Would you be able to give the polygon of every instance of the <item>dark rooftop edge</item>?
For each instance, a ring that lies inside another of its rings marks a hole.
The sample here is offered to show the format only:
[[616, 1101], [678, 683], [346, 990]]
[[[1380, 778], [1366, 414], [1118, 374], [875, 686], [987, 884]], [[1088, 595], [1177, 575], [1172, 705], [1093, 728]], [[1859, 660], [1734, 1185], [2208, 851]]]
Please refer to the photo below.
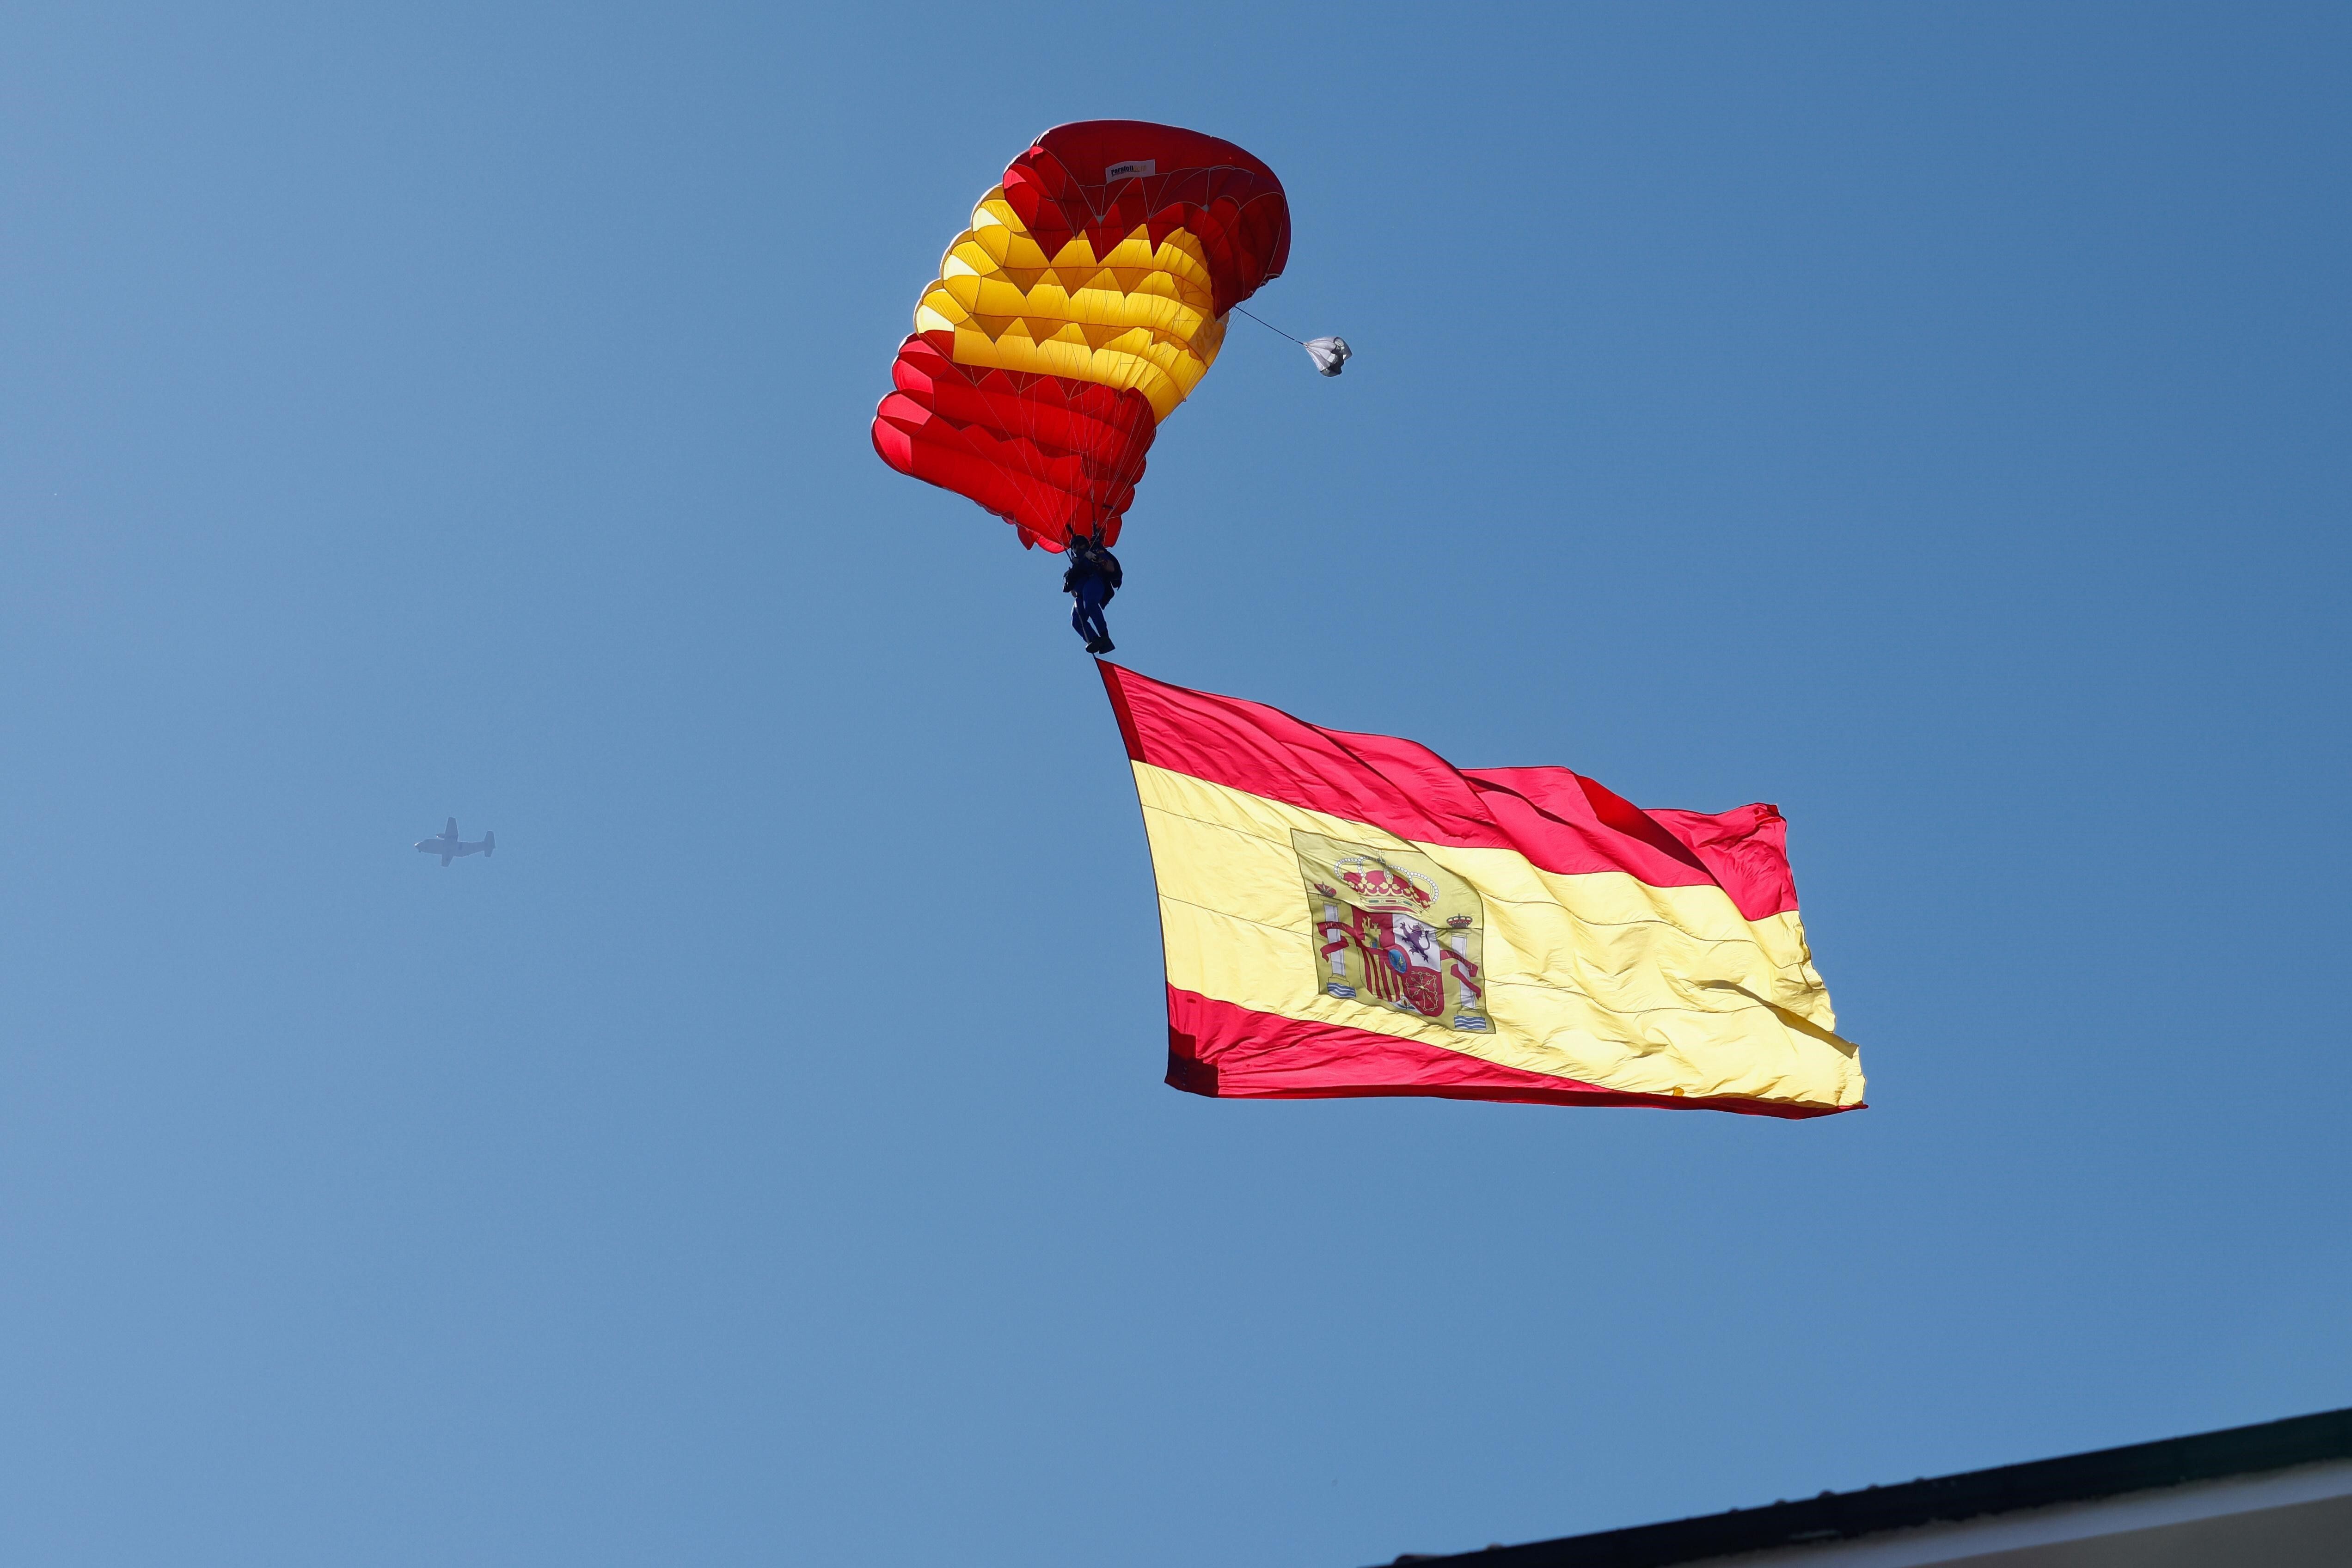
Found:
[[1953, 1475], [1672, 1521], [1455, 1554], [1405, 1554], [1396, 1563], [1475, 1564], [1476, 1568], [1655, 1568], [1778, 1547], [1819, 1544], [1881, 1532], [2107, 1498], [2196, 1482], [2261, 1474], [2323, 1461], [2352, 1458], [2352, 1409], [2342, 1409], [2234, 1428]]

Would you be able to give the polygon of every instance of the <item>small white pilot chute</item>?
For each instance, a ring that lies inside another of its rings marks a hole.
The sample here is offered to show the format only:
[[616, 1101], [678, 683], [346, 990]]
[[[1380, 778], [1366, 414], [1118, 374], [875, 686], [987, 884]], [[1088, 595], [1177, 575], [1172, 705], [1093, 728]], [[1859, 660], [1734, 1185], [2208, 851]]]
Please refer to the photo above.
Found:
[[1352, 357], [1352, 350], [1343, 338], [1331, 336], [1302, 341], [1238, 305], [1233, 308], [1239, 313], [1303, 348], [1319, 374], [1327, 377], [1335, 377], [1340, 374], [1346, 361]]
[[1319, 374], [1327, 377], [1336, 377], [1341, 374], [1346, 361], [1353, 354], [1345, 339], [1336, 336], [1328, 336], [1302, 342], [1301, 345], [1313, 362]]

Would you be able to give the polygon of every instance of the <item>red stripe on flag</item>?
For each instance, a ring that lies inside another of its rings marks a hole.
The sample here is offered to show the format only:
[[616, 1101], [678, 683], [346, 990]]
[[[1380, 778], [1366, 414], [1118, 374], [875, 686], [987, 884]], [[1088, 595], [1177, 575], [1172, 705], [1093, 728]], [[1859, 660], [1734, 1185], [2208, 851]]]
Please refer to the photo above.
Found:
[[1775, 806], [1759, 804], [1719, 814], [1642, 810], [1591, 780], [1560, 767], [1461, 770], [1416, 742], [1393, 737], [1321, 729], [1265, 705], [1168, 685], [1106, 662], [1099, 665], [1131, 760], [1349, 820], [1370, 824], [1407, 840], [1465, 847], [1497, 847], [1517, 852], [1540, 869], [1563, 874], [1619, 870], [1654, 887], [1719, 885], [1748, 921], [1760, 920], [1799, 907], [1785, 852], [1785, 823]]
[[1802, 1120], [1864, 1107], [1806, 1106], [1733, 1098], [1703, 1099], [1622, 1092], [1582, 1082], [1496, 1065], [1461, 1052], [1382, 1034], [1263, 1013], [1170, 986], [1169, 1085], [1205, 1097], [1284, 1099], [1415, 1096], [1507, 1102], [1704, 1110]]

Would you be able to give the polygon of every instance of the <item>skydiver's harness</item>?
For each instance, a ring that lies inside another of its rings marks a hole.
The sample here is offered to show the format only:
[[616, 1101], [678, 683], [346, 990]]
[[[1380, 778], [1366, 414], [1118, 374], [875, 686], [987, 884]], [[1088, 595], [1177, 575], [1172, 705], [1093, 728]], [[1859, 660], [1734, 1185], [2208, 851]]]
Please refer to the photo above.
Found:
[[1063, 591], [1075, 596], [1078, 594], [1080, 583], [1091, 578], [1099, 581], [1102, 586], [1102, 601], [1107, 604], [1122, 584], [1124, 572], [1109, 550], [1079, 535], [1073, 535], [1068, 545], [1070, 563], [1065, 573]]

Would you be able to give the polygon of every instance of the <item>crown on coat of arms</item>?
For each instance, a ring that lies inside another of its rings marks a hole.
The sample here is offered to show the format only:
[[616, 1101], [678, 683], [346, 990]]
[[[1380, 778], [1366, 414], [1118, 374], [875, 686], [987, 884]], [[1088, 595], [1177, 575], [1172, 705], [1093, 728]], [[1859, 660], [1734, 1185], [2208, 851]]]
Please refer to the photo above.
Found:
[[1473, 917], [1465, 913], [1447, 918], [1446, 924], [1450, 927], [1457, 929], [1466, 928], [1473, 923]]
[[1312, 884], [1318, 892], [1327, 898], [1339, 898], [1338, 890], [1328, 883], [1318, 880]]
[[[1426, 911], [1434, 900], [1434, 892], [1410, 875], [1378, 863], [1351, 858], [1350, 861], [1342, 863], [1339, 875], [1368, 910], [1417, 912]], [[1345, 869], [1350, 863], [1361, 868]]]

